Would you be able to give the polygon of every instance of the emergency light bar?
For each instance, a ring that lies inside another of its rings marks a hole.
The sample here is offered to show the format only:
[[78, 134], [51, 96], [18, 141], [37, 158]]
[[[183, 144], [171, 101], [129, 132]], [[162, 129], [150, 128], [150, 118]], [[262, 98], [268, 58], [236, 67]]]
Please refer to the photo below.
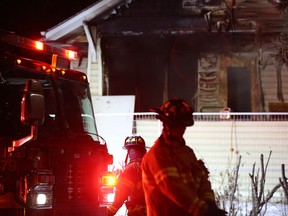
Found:
[[2, 42], [15, 46], [23, 48], [29, 50], [45, 52], [51, 54], [56, 54], [60, 57], [69, 58], [67, 59], [73, 60], [77, 59], [77, 52], [76, 52], [72, 50], [65, 49], [50, 45], [44, 43], [39, 41], [29, 39], [9, 32], [4, 32], [0, 31], [0, 42]]

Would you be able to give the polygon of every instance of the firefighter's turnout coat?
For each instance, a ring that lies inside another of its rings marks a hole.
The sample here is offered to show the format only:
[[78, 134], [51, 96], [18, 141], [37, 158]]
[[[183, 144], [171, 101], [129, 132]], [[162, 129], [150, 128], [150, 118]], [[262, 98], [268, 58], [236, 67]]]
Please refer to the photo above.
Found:
[[142, 177], [141, 164], [142, 158], [130, 161], [130, 162], [125, 168], [122, 174], [120, 174], [116, 187], [115, 198], [113, 204], [108, 207], [108, 215], [114, 215], [121, 207], [125, 202], [128, 212], [128, 216], [146, 216], [146, 210], [144, 194], [142, 184]]
[[208, 202], [215, 204], [215, 198], [213, 190], [211, 188], [211, 184], [208, 179], [208, 171], [203, 162], [197, 159], [192, 149], [186, 145], [184, 138], [181, 143], [167, 143], [166, 144], [162, 134], [143, 158], [142, 167], [143, 188], [144, 188], [148, 216], [172, 216], [179, 215], [184, 216], [189, 215], [198, 216], [200, 207]]

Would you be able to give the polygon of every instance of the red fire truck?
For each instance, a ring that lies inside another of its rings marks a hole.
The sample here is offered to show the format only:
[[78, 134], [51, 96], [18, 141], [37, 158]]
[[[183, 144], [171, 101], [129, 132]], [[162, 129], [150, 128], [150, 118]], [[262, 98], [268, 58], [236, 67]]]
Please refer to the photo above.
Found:
[[108, 172], [108, 165], [112, 164], [113, 156], [109, 154], [105, 140], [97, 133], [88, 81], [84, 73], [70, 69], [70, 57], [75, 57], [75, 52], [28, 39], [15, 34], [0, 30], [0, 37], [0, 215], [34, 216], [90, 216], [105, 215], [107, 205], [114, 186], [110, 179], [115, 180], [114, 176]]

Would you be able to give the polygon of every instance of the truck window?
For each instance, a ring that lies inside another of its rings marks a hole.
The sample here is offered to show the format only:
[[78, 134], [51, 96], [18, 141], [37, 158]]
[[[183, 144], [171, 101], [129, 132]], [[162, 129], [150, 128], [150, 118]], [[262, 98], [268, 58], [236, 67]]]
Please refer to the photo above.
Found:
[[25, 126], [21, 123], [20, 118], [20, 105], [24, 87], [24, 84], [21, 84], [11, 83], [11, 80], [6, 80], [6, 82], [1, 84], [0, 87], [0, 135], [6, 137], [13, 137], [16, 139], [26, 136], [30, 133], [30, 128], [29, 126]]
[[20, 138], [24, 137], [30, 134], [31, 129], [29, 125], [25, 125], [21, 123], [20, 119], [21, 109], [21, 102], [25, 85], [27, 79], [35, 78], [41, 82], [44, 88], [45, 106], [45, 118], [43, 126], [38, 128], [40, 133], [55, 131], [56, 124], [55, 111], [56, 100], [53, 91], [50, 80], [44, 75], [39, 76], [39, 74], [33, 75], [33, 73], [24, 70], [18, 69], [11, 71], [0, 72], [1, 79], [0, 86], [0, 133], [1, 137], [8, 137], [12, 140], [16, 140]]
[[99, 140], [97, 136], [97, 131], [93, 112], [92, 105], [88, 83], [84, 83], [58, 78], [56, 82], [59, 89], [58, 90], [59, 94], [60, 102], [63, 112], [63, 125], [65, 129], [72, 133], [77, 133], [75, 134], [84, 133], [88, 134], [95, 140]]
[[[94, 140], [99, 141], [97, 133], [88, 83], [80, 82], [58, 78], [56, 82], [59, 89], [55, 91], [55, 85], [54, 87], [49, 76], [35, 72], [21, 69], [10, 71], [0, 71], [0, 137], [9, 137], [10, 140], [15, 140], [29, 135], [31, 129], [29, 125], [23, 125], [20, 120], [21, 106], [20, 106], [24, 88], [27, 79], [36, 79], [42, 83], [45, 100], [45, 117], [43, 125], [39, 129], [39, 137], [53, 137], [61, 134], [61, 127], [60, 122], [62, 122], [66, 131], [75, 135], [84, 135], [88, 136]], [[56, 108], [57, 104], [60, 104], [62, 115], [60, 116]], [[59, 103], [56, 103], [56, 92], [59, 94]], [[7, 145], [11, 145], [10, 141]]]

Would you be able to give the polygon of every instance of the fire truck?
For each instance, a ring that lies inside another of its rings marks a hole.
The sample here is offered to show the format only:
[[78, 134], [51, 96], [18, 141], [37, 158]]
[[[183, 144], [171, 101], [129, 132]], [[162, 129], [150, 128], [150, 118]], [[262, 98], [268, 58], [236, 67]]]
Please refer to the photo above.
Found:
[[106, 208], [112, 195], [116, 177], [108, 171], [109, 165], [113, 163], [113, 156], [109, 154], [106, 142], [98, 133], [94, 116], [92, 102], [87, 77], [84, 73], [70, 69], [71, 58], [75, 58], [76, 52], [46, 43], [26, 38], [11, 32], [0, 30], [0, 37], [0, 215], [34, 216], [89, 216], [106, 215]]

